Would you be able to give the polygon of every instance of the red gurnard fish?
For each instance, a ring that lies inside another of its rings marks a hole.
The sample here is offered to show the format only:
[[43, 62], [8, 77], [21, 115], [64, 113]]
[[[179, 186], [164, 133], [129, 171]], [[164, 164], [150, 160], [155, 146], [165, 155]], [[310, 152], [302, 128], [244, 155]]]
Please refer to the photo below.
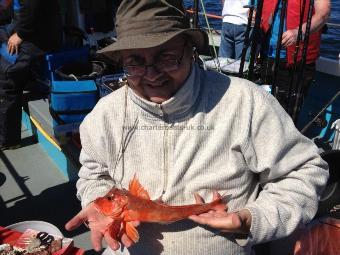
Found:
[[126, 233], [129, 238], [134, 242], [139, 241], [139, 236], [138, 232], [131, 222], [133, 221], [148, 222], [169, 223], [184, 219], [191, 215], [195, 215], [203, 213], [213, 209], [222, 208], [226, 208], [226, 195], [209, 203], [199, 204], [195, 204], [180, 206], [171, 206], [158, 201], [151, 201], [148, 193], [139, 182], [135, 175], [129, 184], [129, 190], [113, 188], [104, 196], [98, 198], [93, 202], [97, 210], [104, 215], [110, 217], [114, 220], [112, 224], [108, 226], [108, 231], [115, 240], [119, 234]]

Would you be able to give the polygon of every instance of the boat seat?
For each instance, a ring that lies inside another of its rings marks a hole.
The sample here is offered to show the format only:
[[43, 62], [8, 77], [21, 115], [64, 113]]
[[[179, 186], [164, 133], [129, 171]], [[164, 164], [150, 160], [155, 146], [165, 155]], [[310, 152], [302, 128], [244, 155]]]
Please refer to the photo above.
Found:
[[27, 104], [27, 111], [25, 112], [30, 119], [33, 132], [37, 137], [39, 143], [47, 152], [50, 158], [58, 164], [60, 160], [60, 157], [65, 158], [63, 161], [67, 160], [66, 166], [60, 166], [62, 172], [67, 175], [71, 179], [75, 178], [80, 167], [79, 159], [80, 149], [79, 144], [75, 142], [73, 138], [78, 134], [79, 123], [73, 123], [69, 125], [58, 126], [58, 128], [54, 127], [54, 121], [49, 111], [49, 103], [47, 97], [43, 98], [31, 98]]

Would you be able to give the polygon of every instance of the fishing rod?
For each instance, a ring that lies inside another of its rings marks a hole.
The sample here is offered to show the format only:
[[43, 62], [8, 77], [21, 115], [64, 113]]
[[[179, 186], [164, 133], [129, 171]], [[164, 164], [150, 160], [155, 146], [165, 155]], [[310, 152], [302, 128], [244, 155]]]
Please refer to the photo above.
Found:
[[252, 42], [250, 54], [250, 58], [248, 70], [248, 80], [252, 80], [253, 79], [254, 67], [255, 61], [258, 45], [258, 43], [260, 39], [260, 32], [261, 34], [260, 28], [262, 13], [263, 5], [263, 1], [265, 0], [258, 0], [257, 5], [256, 13], [255, 17], [255, 21], [253, 29]]
[[303, 96], [302, 91], [303, 82], [302, 80], [305, 69], [307, 52], [308, 45], [309, 41], [311, 25], [312, 17], [313, 14], [314, 0], [310, 0], [306, 25], [304, 42], [302, 56], [302, 60], [300, 68], [297, 83], [298, 81], [297, 91], [295, 99], [295, 102], [292, 114], [291, 116], [295, 124], [297, 121], [297, 119], [301, 103], [302, 103]]
[[303, 134], [312, 126], [312, 124], [316, 122], [316, 121], [328, 108], [340, 95], [340, 89], [331, 99], [330, 101], [326, 103], [319, 113], [309, 122], [304, 126], [300, 132]]
[[249, 8], [248, 19], [247, 27], [245, 32], [244, 39], [243, 49], [242, 49], [240, 65], [239, 72], [239, 77], [242, 78], [243, 78], [243, 72], [247, 51], [249, 47], [250, 43], [250, 33], [253, 15], [254, 9], [255, 8], [254, 3], [255, 0], [251, 0], [251, 1], [250, 5], [247, 5], [243, 7], [245, 8]]
[[298, 56], [300, 49], [300, 45], [302, 38], [302, 28], [305, 10], [306, 4], [306, 0], [303, 0], [301, 12], [300, 10], [300, 18], [298, 31], [297, 40], [295, 44], [294, 59], [293, 73], [292, 73], [289, 85], [288, 94], [288, 101], [286, 107], [288, 113], [291, 113], [291, 105], [292, 99], [291, 101], [292, 95], [292, 93], [295, 97], [296, 88], [296, 84], [295, 80], [297, 71], [298, 63]]
[[194, 11], [193, 22], [194, 28], [198, 28], [198, 24], [199, 18], [198, 14], [199, 12], [199, 2], [198, 0], [194, 0]]
[[288, 0], [282, 0], [282, 6], [280, 16], [280, 22], [279, 27], [278, 38], [277, 42], [276, 49], [274, 64], [274, 71], [273, 78], [272, 91], [271, 91], [274, 97], [277, 97], [278, 88], [277, 85], [277, 76], [279, 67], [280, 59], [280, 55], [282, 44], [281, 45], [282, 40], [283, 30], [285, 21], [287, 6]]

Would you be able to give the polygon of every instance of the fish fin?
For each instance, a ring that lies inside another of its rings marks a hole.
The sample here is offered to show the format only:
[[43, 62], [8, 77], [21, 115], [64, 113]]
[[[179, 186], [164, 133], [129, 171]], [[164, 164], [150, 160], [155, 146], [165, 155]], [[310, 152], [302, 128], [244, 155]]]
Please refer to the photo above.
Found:
[[226, 194], [226, 193], [222, 195], [221, 198], [221, 202], [225, 204], [227, 204], [230, 200], [232, 198], [232, 194]]
[[138, 242], [139, 238], [139, 234], [137, 230], [133, 225], [131, 222], [126, 222], [125, 227], [125, 231], [127, 235], [134, 243]]
[[121, 221], [117, 220], [114, 220], [112, 224], [110, 224], [109, 228], [108, 226], [108, 231], [110, 235], [113, 239], [117, 240], [117, 237], [120, 230], [121, 225]]
[[133, 210], [125, 210], [123, 214], [122, 215], [125, 222], [126, 220], [126, 222], [138, 220], [139, 216], [138, 212], [137, 212]]
[[140, 183], [137, 178], [135, 174], [133, 178], [130, 182], [129, 185], [129, 191], [132, 195], [148, 200], [150, 200], [150, 197], [148, 193], [145, 189]]
[[119, 205], [117, 205], [117, 207], [113, 209], [110, 213], [110, 215], [112, 218], [116, 218], [120, 216], [122, 214], [123, 210], [123, 206]]

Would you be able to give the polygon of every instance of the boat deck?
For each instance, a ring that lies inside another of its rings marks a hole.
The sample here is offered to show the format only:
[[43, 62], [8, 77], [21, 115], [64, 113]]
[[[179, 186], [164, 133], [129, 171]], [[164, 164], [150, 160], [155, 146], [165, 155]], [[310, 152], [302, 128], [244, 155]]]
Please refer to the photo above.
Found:
[[68, 178], [60, 171], [60, 169], [37, 141], [29, 128], [22, 126], [22, 147], [14, 150], [0, 151], [0, 210], [1, 214], [0, 221], [0, 226], [7, 226], [17, 222], [31, 220], [40, 220], [50, 222], [59, 228], [65, 237], [73, 238], [76, 246], [84, 249], [86, 254], [98, 254], [91, 248], [89, 233], [88, 229], [83, 226], [75, 231], [67, 232], [64, 228], [64, 224], [74, 215], [80, 210], [80, 204], [76, 196], [75, 181]]

